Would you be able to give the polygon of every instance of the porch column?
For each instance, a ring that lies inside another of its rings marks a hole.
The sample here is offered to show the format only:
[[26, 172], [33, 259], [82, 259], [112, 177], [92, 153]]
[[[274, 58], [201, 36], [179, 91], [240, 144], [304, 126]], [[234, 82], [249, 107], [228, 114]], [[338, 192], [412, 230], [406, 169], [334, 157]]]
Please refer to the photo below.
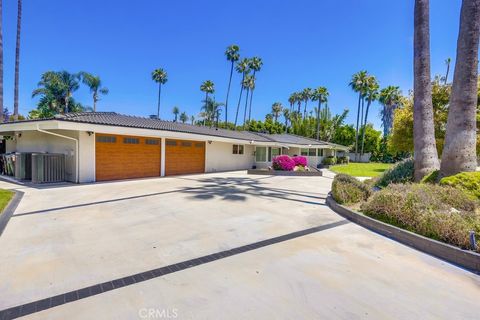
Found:
[[165, 138], [161, 138], [161, 162], [160, 167], [161, 165], [160, 172], [160, 176], [165, 176], [165, 144], [166, 139]]

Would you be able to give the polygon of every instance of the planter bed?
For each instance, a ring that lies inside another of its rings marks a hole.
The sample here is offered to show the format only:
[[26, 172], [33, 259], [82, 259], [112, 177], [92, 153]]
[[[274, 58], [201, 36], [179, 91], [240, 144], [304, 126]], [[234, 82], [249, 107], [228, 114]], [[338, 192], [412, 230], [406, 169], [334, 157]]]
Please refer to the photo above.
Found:
[[320, 171], [286, 171], [278, 170], [258, 169], [249, 169], [247, 172], [248, 174], [265, 175], [290, 176], [322, 176], [322, 172]]
[[474, 272], [480, 275], [480, 254], [470, 251], [461, 249], [454, 246], [437, 241], [394, 226], [369, 217], [339, 204], [329, 195], [326, 201], [327, 205], [335, 212], [351, 221], [356, 223], [363, 227], [421, 251]]

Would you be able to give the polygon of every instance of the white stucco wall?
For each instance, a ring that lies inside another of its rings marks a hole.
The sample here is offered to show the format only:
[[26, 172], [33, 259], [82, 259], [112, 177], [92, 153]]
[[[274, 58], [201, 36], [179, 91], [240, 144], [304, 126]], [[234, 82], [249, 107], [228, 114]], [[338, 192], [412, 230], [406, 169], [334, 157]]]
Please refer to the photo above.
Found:
[[231, 143], [219, 142], [214, 141], [210, 144], [206, 143], [206, 172], [228, 171], [233, 170], [239, 170], [250, 169], [254, 162], [254, 158], [253, 154], [254, 148], [252, 145], [244, 145], [244, 155], [233, 154], [232, 151], [233, 148]]

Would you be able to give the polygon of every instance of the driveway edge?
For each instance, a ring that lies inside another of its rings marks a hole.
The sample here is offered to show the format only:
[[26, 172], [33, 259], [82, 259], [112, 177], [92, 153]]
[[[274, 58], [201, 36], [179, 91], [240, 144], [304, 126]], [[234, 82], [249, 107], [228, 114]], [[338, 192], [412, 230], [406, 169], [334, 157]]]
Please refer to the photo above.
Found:
[[5, 208], [3, 212], [0, 216], [0, 236], [1, 236], [9, 220], [13, 214], [21, 200], [23, 198], [24, 192], [16, 190], [9, 190], [15, 193], [14, 194], [14, 195], [7, 206]]
[[463, 250], [454, 246], [437, 241], [414, 233], [369, 217], [338, 204], [332, 197], [330, 193], [326, 200], [326, 204], [335, 212], [349, 220], [363, 227], [372, 231], [418, 250], [456, 265], [480, 275], [480, 254], [471, 251]]

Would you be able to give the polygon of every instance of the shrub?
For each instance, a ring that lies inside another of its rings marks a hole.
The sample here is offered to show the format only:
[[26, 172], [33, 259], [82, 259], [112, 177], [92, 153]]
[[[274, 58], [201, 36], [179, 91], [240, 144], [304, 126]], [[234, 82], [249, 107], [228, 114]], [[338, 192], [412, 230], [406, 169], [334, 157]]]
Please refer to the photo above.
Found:
[[427, 183], [434, 184], [439, 182], [440, 174], [439, 176], [440, 171], [438, 170], [436, 170], [426, 175], [422, 178], [421, 183]]
[[381, 187], [385, 187], [392, 183], [400, 183], [413, 182], [414, 178], [414, 162], [412, 158], [409, 158], [399, 162], [389, 169], [384, 172], [378, 179], [376, 186]]
[[307, 165], [307, 158], [303, 156], [295, 156], [291, 158], [294, 161], [295, 165], [295, 166], [299, 166], [306, 167]]
[[480, 172], [463, 172], [456, 175], [451, 176], [440, 179], [440, 185], [445, 185], [454, 187], [462, 190], [467, 193], [467, 194], [480, 200]]
[[412, 184], [392, 184], [384, 189], [373, 194], [369, 200], [361, 205], [361, 209], [366, 215], [434, 239], [464, 248], [469, 248], [469, 231], [473, 230], [478, 233], [480, 229], [480, 216], [478, 210], [478, 202], [470, 198], [460, 190], [447, 186], [443, 186], [428, 184]]
[[353, 204], [361, 202], [367, 200], [371, 193], [370, 189], [367, 186], [357, 179], [351, 176], [343, 174], [339, 174], [335, 176], [332, 185], [332, 195], [335, 201], [341, 204]]
[[325, 165], [335, 165], [337, 162], [337, 158], [333, 156], [330, 156], [323, 158], [322, 163]]
[[281, 156], [274, 157], [272, 163], [272, 165], [275, 170], [292, 171], [295, 167], [295, 162], [287, 155], [279, 155]]
[[340, 164], [348, 164], [350, 159], [349, 156], [342, 156], [337, 158], [337, 163]]

